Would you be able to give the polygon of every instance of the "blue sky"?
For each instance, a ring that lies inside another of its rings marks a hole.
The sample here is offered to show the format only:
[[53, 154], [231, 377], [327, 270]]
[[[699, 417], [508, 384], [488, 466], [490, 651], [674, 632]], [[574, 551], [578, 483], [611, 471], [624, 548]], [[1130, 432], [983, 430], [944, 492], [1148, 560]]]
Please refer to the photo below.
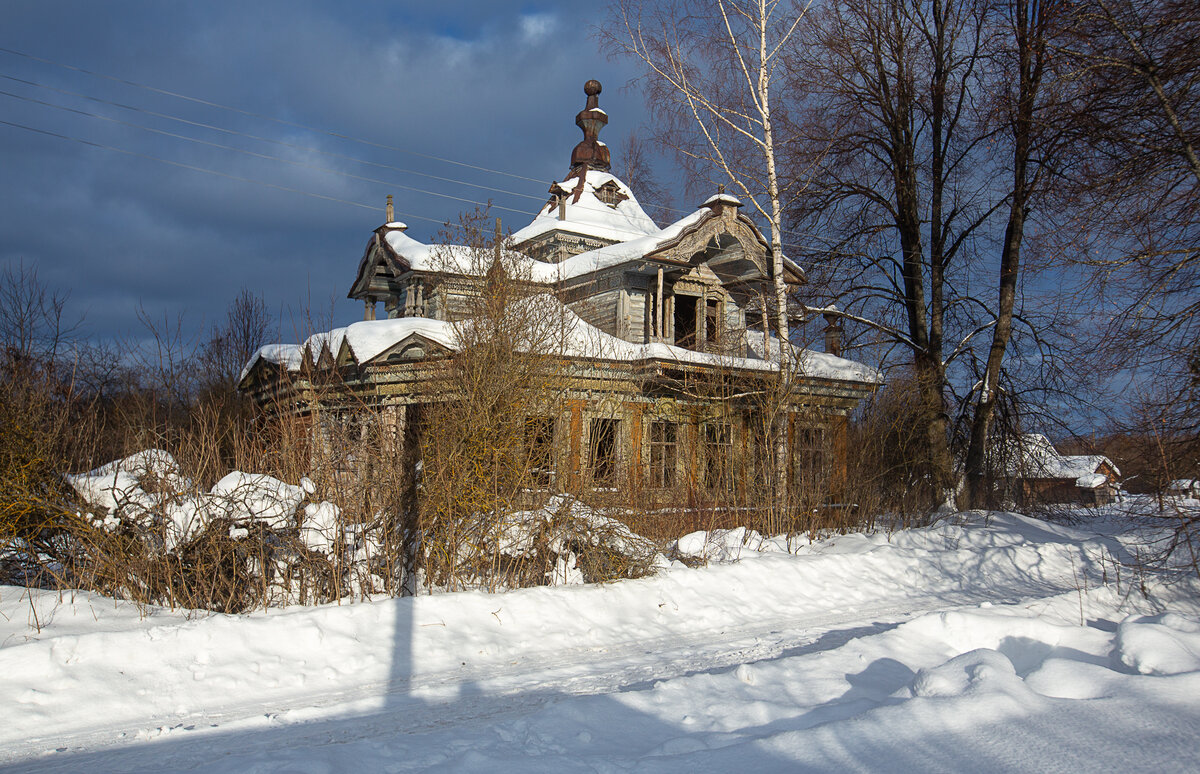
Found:
[[[223, 317], [228, 302], [246, 286], [261, 294], [283, 321], [283, 338], [296, 309], [307, 306], [342, 323], [357, 319], [362, 310], [344, 298], [370, 231], [382, 222], [385, 194], [394, 194], [398, 213], [418, 240], [432, 239], [442, 222], [490, 198], [513, 230], [527, 223], [552, 180], [564, 177], [571, 149], [581, 136], [572, 120], [583, 104], [582, 83], [593, 76], [606, 84], [601, 103], [612, 119], [602, 138], [615, 148], [643, 119], [641, 96], [623, 87], [633, 73], [628, 64], [607, 60], [590, 33], [605, 11], [601, 5], [561, 3], [353, 2], [194, 3], [130, 2], [8, 2], [0, 46], [48, 62], [0, 51], [0, 120], [27, 128], [0, 124], [0, 263], [36, 265], [44, 282], [71, 293], [70, 308], [85, 317], [83, 332], [94, 339], [138, 334], [137, 308], [154, 316], [185, 314], [188, 328], [197, 332]], [[317, 198], [232, 178], [242, 178], [351, 202]], [[122, 81], [191, 97], [183, 99]], [[84, 145], [81, 140], [129, 152]]]

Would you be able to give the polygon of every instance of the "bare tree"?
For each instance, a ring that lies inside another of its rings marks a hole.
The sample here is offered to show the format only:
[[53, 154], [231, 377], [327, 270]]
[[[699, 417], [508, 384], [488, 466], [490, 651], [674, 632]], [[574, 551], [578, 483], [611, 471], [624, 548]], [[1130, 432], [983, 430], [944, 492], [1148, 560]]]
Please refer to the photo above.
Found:
[[210, 337], [201, 347], [199, 355], [200, 363], [210, 384], [231, 391], [235, 389], [242, 369], [262, 346], [272, 342], [277, 336], [275, 323], [267, 311], [265, 301], [261, 295], [256, 295], [248, 289], [244, 289], [229, 305], [224, 323], [213, 327]]
[[631, 133], [622, 142], [620, 155], [621, 165], [619, 177], [638, 194], [639, 202], [655, 222], [661, 227], [677, 219], [673, 209], [674, 201], [669, 192], [654, 175], [647, 145], [637, 134]]
[[79, 325], [79, 321], [70, 321], [64, 317], [68, 294], [51, 290], [40, 278], [36, 266], [28, 266], [22, 263], [6, 265], [0, 273], [0, 338], [3, 342], [5, 358], [11, 362], [21, 361], [48, 364], [54, 362], [60, 354], [60, 349]]
[[[775, 322], [781, 341], [790, 340], [784, 277], [783, 217], [803, 176], [780, 173], [780, 125], [788, 120], [775, 93], [783, 60], [809, 6], [789, 0], [678, 0], [657, 4], [642, 0], [618, 0], [612, 8], [608, 25], [599, 34], [610, 53], [631, 58], [642, 66], [646, 100], [657, 122], [656, 141], [675, 152], [695, 180], [706, 179], [729, 183], [769, 225], [773, 262]], [[783, 350], [784, 374], [787, 370], [787, 348]]]
[[505, 251], [497, 220], [494, 237], [483, 226], [485, 212], [464, 215], [458, 224], [442, 234], [433, 259], [479, 279], [477, 291], [464, 296], [453, 327], [455, 350], [442, 358], [422, 400], [420, 445], [424, 463], [420, 527], [426, 584], [451, 589], [478, 586], [527, 585], [545, 579], [546, 565], [527, 566], [502, 550], [504, 537], [516, 512], [541, 504], [533, 501], [539, 477], [553, 467], [554, 418], [560, 414], [564, 325], [563, 307], [528, 281], [526, 261]]
[[964, 465], [967, 502], [971, 507], [984, 507], [986, 499], [987, 460], [993, 444], [992, 427], [1001, 393], [1002, 369], [1012, 335], [1019, 274], [1022, 268], [1022, 248], [1031, 204], [1042, 192], [1048, 168], [1061, 146], [1062, 132], [1051, 117], [1057, 101], [1046, 97], [1053, 38], [1062, 16], [1060, 3], [1050, 0], [1006, 0], [993, 7], [998, 29], [992, 64], [997, 117], [1002, 130], [997, 138], [1008, 151], [1006, 163], [1009, 180], [1006, 192], [1007, 218], [999, 251], [998, 294], [992, 312], [991, 340], [981, 378], [971, 394], [972, 414]]
[[792, 213], [801, 228], [824, 236], [811, 242], [810, 257], [818, 283], [832, 289], [844, 314], [876, 329], [910, 356], [925, 440], [924, 465], [932, 503], [944, 502], [954, 485], [947, 405], [948, 367], [993, 320], [965, 290], [983, 228], [1003, 201], [982, 171], [991, 131], [981, 105], [985, 89], [983, 69], [989, 46], [986, 5], [974, 0], [869, 0], [861, 3], [824, 5], [799, 41], [790, 60], [792, 90], [802, 102], [798, 118], [803, 141], [788, 146], [814, 169], [805, 194]]
[[1121, 368], [1135, 371], [1135, 378], [1155, 386], [1147, 391], [1159, 405], [1143, 414], [1168, 419], [1174, 439], [1200, 438], [1200, 246], [1200, 53], [1194, 43], [1200, 35], [1200, 12], [1193, 3], [1176, 0], [1087, 0], [1072, 5], [1072, 36], [1059, 46], [1057, 64], [1075, 82], [1071, 115], [1074, 138], [1088, 162], [1064, 171], [1062, 182], [1076, 218], [1083, 223], [1080, 261], [1097, 269], [1097, 286], [1122, 309], [1103, 334], [1107, 352]]

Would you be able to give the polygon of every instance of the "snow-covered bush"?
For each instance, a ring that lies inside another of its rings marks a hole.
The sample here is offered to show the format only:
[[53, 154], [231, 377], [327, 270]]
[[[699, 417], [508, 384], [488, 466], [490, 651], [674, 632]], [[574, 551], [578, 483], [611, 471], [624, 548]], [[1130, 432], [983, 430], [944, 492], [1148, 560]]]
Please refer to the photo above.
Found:
[[[76, 526], [65, 534], [63, 555], [48, 558], [62, 566], [64, 581], [145, 603], [238, 612], [256, 607], [317, 602], [399, 592], [399, 586], [386, 581], [399, 573], [400, 552], [390, 547], [402, 543], [386, 532], [394, 521], [383, 517], [348, 524], [337, 504], [316, 498], [316, 486], [306, 477], [296, 486], [264, 474], [233, 471], [204, 492], [182, 473], [178, 461], [164, 450], [147, 450], [66, 479], [77, 494]], [[454, 587], [496, 590], [539, 585], [558, 585], [640, 577], [667, 563], [652, 542], [633, 533], [628, 527], [565, 496], [555, 496], [542, 508], [493, 517], [496, 528], [479, 540], [461, 546], [456, 565], [462, 569]]]
[[476, 549], [482, 557], [500, 555], [508, 572], [498, 580], [506, 586], [555, 585], [598, 582], [641, 577], [668, 563], [653, 542], [635, 533], [621, 521], [601, 514], [568, 495], [553, 496], [541, 509], [513, 513], [501, 518], [495, 540], [487, 541]]
[[70, 573], [83, 584], [141, 601], [235, 612], [257, 606], [342, 598], [353, 586], [349, 577], [361, 534], [343, 528], [338, 508], [329, 502], [310, 502], [312, 487], [292, 485], [267, 475], [233, 471], [221, 479], [206, 493], [181, 473], [178, 462], [164, 450], [146, 450], [88, 472], [66, 477], [78, 495], [80, 529], [73, 530]]

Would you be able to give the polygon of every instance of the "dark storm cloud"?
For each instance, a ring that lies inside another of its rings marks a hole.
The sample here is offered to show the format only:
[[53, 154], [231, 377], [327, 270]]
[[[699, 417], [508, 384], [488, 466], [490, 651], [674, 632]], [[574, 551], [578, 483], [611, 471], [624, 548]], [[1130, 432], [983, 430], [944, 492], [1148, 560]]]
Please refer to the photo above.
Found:
[[[416, 239], [432, 239], [440, 223], [475, 205], [458, 199], [493, 200], [508, 227], [520, 228], [534, 211], [551, 179], [561, 179], [578, 133], [572, 117], [583, 106], [582, 81], [595, 76], [607, 83], [602, 103], [614, 118], [605, 138], [615, 145], [636, 126], [643, 109], [637, 96], [619, 89], [630, 73], [599, 54], [589, 32], [600, 13], [590, 6], [493, 2], [225, 3], [9, 3], [0, 47], [372, 143], [366, 144], [187, 100], [0, 52], [0, 74], [237, 132], [231, 135], [0, 78], [0, 89], [27, 99], [0, 96], [0, 120], [134, 152], [133, 156], [0, 124], [0, 263], [36, 264], [43, 279], [71, 292], [72, 304], [87, 315], [88, 335], [103, 338], [134, 331], [139, 305], [155, 316], [184, 310], [193, 329], [212, 323], [243, 286], [263, 292], [271, 309], [294, 308], [306, 298], [325, 309], [335, 297], [337, 322], [353, 321], [360, 311], [344, 297], [369, 231], [381, 222], [384, 196], [392, 192]], [[35, 99], [285, 160], [289, 163], [182, 140], [33, 103]], [[243, 178], [368, 205], [373, 211], [231, 179]], [[438, 156], [533, 178], [525, 180], [431, 160], [418, 154]], [[420, 176], [417, 171], [512, 192], [489, 191]], [[169, 165], [146, 156], [220, 172], [222, 177]], [[335, 154], [411, 170], [405, 173], [326, 154]], [[285, 147], [249, 138], [247, 134], [303, 147]]]

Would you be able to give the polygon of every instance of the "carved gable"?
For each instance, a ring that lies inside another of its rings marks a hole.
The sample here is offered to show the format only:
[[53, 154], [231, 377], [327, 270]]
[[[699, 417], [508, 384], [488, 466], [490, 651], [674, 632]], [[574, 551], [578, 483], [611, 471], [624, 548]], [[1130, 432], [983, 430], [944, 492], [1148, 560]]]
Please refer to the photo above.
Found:
[[647, 256], [653, 258], [694, 266], [705, 264], [725, 283], [768, 279], [770, 275], [766, 244], [757, 230], [749, 220], [729, 207], [725, 212], [712, 214]]

